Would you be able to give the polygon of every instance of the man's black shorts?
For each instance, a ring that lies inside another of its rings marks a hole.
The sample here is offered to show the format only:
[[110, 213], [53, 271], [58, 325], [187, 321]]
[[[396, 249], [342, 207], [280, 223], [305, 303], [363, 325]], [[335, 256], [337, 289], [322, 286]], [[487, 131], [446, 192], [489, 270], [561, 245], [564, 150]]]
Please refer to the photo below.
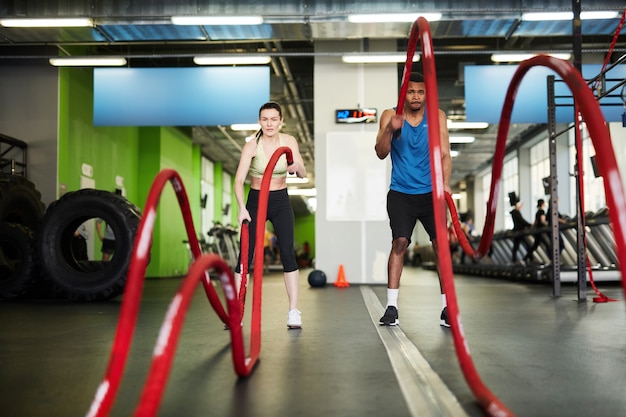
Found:
[[410, 244], [412, 234], [417, 221], [419, 219], [429, 236], [431, 241], [436, 239], [435, 223], [434, 218], [432, 193], [413, 195], [389, 190], [387, 197], [387, 210], [390, 221], [393, 240], [402, 237], [407, 238]]

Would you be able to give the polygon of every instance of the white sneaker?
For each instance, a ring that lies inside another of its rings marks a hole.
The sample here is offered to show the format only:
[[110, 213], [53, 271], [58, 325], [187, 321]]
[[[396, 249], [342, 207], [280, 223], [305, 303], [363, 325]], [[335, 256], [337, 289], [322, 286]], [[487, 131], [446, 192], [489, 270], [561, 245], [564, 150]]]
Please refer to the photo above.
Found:
[[295, 309], [291, 309], [288, 313], [287, 327], [290, 329], [298, 329], [302, 328], [302, 324], [301, 313], [299, 310]]

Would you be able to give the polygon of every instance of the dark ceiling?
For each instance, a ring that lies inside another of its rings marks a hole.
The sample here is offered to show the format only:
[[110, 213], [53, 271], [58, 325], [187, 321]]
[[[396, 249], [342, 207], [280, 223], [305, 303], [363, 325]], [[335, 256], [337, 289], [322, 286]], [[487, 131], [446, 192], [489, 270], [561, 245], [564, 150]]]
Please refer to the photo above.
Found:
[[[48, 65], [48, 58], [60, 55], [121, 55], [127, 58], [129, 66], [194, 66], [192, 58], [197, 55], [248, 54], [269, 54], [272, 58], [271, 98], [287, 106], [285, 130], [298, 139], [314, 185], [314, 164], [313, 65], [315, 57], [323, 55], [314, 48], [317, 41], [340, 41], [348, 39], [361, 39], [364, 46], [371, 39], [394, 39], [397, 51], [406, 52], [411, 23], [349, 23], [346, 16], [355, 13], [415, 13], [442, 12], [442, 20], [430, 23], [437, 67], [440, 106], [451, 117], [464, 117], [463, 66], [475, 64], [489, 65], [491, 52], [573, 52], [572, 21], [521, 21], [521, 13], [544, 11], [572, 11], [573, 0], [537, 0], [419, 1], [361, 1], [335, 0], [294, 2], [283, 0], [170, 1], [90, 0], [0, 0], [0, 18], [87, 17], [94, 19], [95, 26], [88, 28], [9, 28], [0, 26], [0, 65], [35, 64]], [[580, 52], [585, 56], [606, 56], [624, 10], [624, 0], [584, 0], [579, 3], [582, 11], [612, 10], [618, 12], [618, 18], [583, 21]], [[252, 132], [234, 132], [227, 126], [199, 126], [191, 128], [193, 140], [202, 145], [203, 154], [211, 160], [222, 162], [225, 169], [234, 174], [245, 136]], [[462, 155], [454, 160], [452, 184], [456, 185], [487, 165], [493, 155], [497, 125], [473, 134], [478, 139], [471, 145], [453, 145]], [[192, 16], [217, 16], [262, 15], [265, 23], [253, 26], [178, 26], [172, 24], [170, 18], [175, 15]], [[508, 140], [511, 145], [537, 133], [541, 126], [518, 125], [511, 127]], [[616, 58], [625, 53], [624, 35], [620, 35], [612, 56]]]

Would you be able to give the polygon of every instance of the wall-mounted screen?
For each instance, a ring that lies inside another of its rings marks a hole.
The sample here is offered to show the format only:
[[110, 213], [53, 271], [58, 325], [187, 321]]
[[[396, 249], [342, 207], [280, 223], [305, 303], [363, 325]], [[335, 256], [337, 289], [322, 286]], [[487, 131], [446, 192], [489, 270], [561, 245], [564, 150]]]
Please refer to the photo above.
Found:
[[362, 108], [360, 109], [340, 109], [336, 110], [336, 123], [345, 123], [349, 124], [358, 123], [377, 123], [377, 109], [367, 108]]

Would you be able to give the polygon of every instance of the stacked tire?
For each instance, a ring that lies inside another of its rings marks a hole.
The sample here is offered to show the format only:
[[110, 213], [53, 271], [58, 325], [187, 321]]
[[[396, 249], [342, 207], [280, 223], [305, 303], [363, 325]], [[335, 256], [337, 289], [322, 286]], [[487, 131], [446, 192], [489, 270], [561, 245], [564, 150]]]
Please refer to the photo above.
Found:
[[36, 249], [36, 236], [41, 224], [45, 210], [45, 206], [41, 200], [41, 195], [36, 189], [33, 183], [23, 177], [5, 174], [0, 174], [0, 299], [10, 299], [18, 297], [28, 291], [36, 284], [39, 274]]
[[[24, 177], [0, 174], [0, 300], [6, 300], [27, 296], [41, 298], [62, 298], [87, 301], [106, 300], [116, 297], [123, 292], [135, 237], [141, 218], [140, 210], [123, 196], [108, 191], [87, 189], [66, 193], [46, 209], [35, 186]], [[112, 230], [115, 236], [115, 254], [108, 262], [77, 258], [72, 249], [75, 232], [82, 224], [91, 219], [102, 219]]]

